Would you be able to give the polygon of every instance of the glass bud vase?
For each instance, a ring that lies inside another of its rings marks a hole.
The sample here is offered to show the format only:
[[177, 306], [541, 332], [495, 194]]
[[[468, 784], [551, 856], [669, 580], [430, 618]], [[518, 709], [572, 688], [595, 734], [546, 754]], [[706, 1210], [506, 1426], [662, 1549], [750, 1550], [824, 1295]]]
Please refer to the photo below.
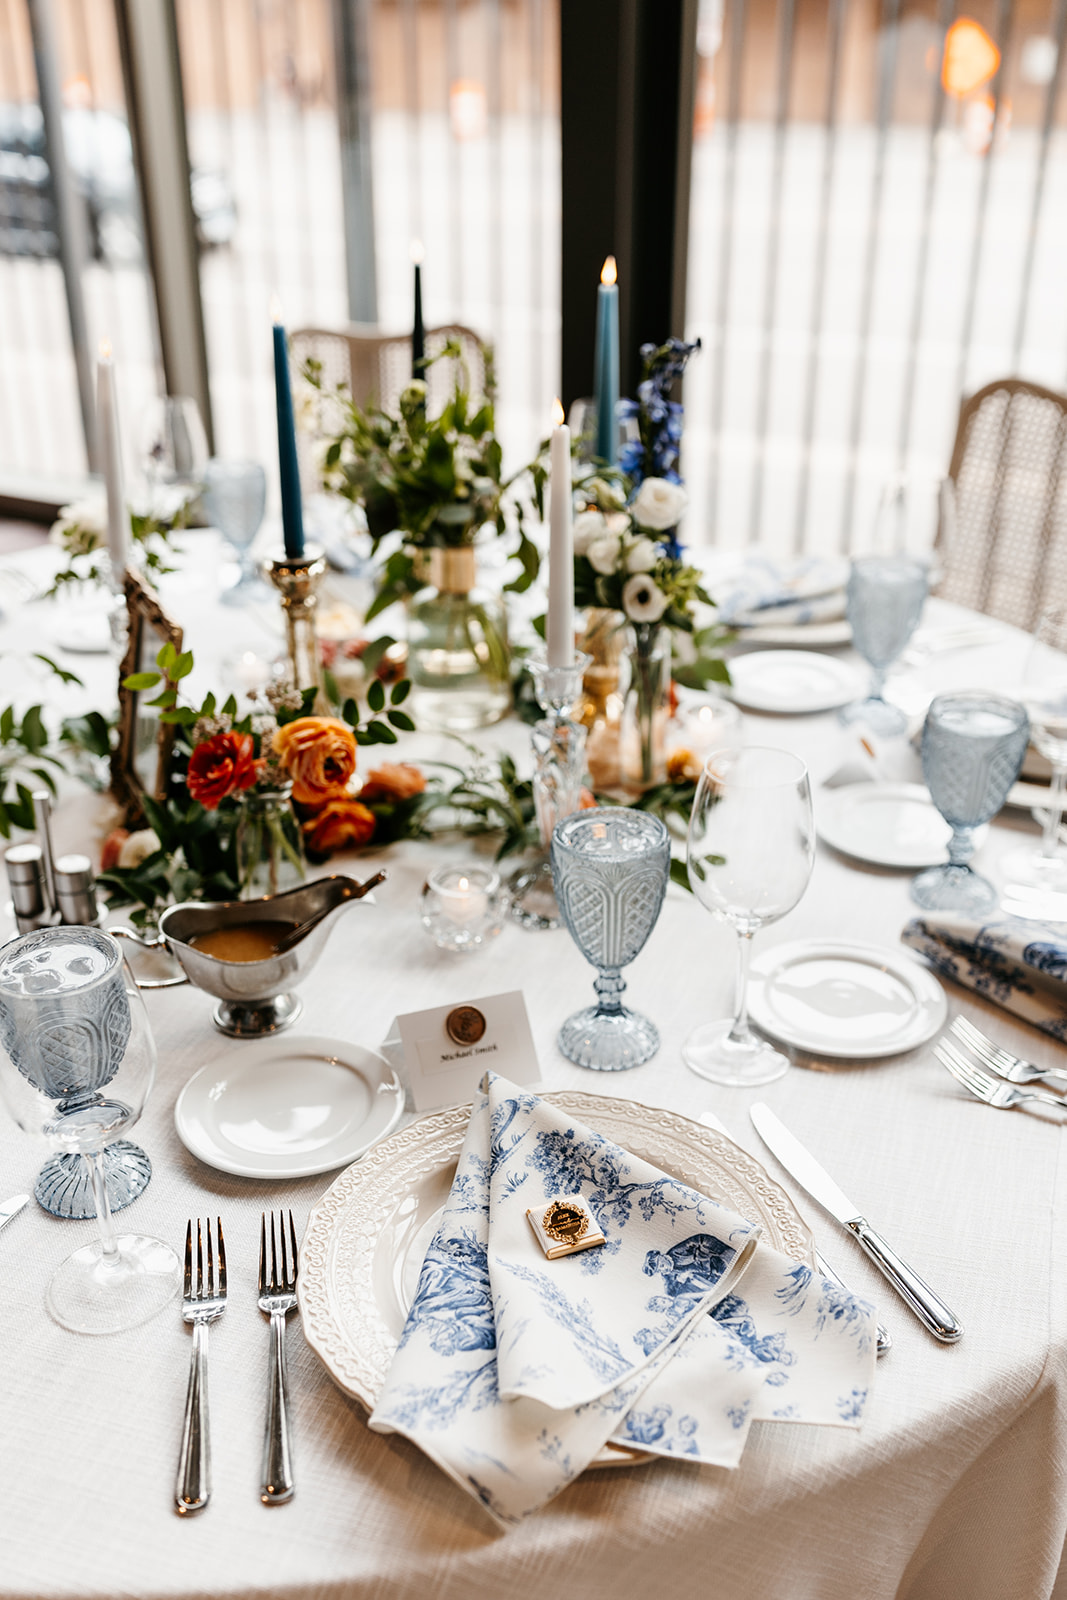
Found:
[[292, 807], [290, 786], [286, 785], [276, 789], [247, 792], [239, 797], [240, 811], [237, 823], [235, 841], [240, 899], [247, 900], [282, 893], [301, 884], [307, 873], [300, 825]]
[[655, 625], [638, 624], [633, 627], [634, 641], [629, 653], [630, 679], [624, 706], [621, 735], [621, 778], [625, 788], [642, 792], [666, 781], [666, 731], [669, 713], [671, 653], [668, 633]]
[[499, 721], [511, 706], [511, 693], [506, 621], [502, 599], [476, 588], [475, 553], [471, 547], [435, 549], [430, 552], [430, 587], [413, 597], [408, 617], [408, 675], [412, 684], [411, 711], [420, 729], [452, 733], [467, 732]]
[[574, 719], [587, 729], [586, 760], [593, 789], [603, 793], [620, 785], [620, 739], [624, 701], [621, 689], [622, 663], [628, 637], [628, 625], [622, 612], [592, 606], [587, 612], [581, 650], [591, 658], [583, 673], [582, 694], [574, 713]]

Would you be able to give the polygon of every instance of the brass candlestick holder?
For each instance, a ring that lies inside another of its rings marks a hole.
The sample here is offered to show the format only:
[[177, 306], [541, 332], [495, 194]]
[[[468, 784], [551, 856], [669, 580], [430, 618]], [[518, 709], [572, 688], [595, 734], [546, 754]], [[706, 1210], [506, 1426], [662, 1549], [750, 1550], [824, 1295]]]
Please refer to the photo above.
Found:
[[271, 560], [267, 565], [267, 575], [279, 592], [286, 624], [287, 649], [294, 688], [301, 690], [314, 686], [320, 694], [324, 692], [324, 682], [314, 616], [318, 601], [317, 589], [328, 566], [321, 550], [309, 547], [304, 556], [297, 558], [284, 557]]

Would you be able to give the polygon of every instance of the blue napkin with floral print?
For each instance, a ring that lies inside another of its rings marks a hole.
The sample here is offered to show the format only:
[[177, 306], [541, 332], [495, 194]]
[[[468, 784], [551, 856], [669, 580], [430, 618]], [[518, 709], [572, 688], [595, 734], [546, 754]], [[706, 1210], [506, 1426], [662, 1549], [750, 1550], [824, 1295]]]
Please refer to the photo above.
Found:
[[981, 919], [952, 913], [928, 913], [907, 923], [900, 938], [908, 947], [921, 953], [937, 972], [978, 993], [1059, 1040], [1067, 1041], [1067, 925], [993, 914]]
[[747, 556], [738, 568], [716, 581], [717, 620], [735, 628], [756, 628], [766, 625], [799, 625], [837, 620], [845, 616], [845, 591], [850, 565], [844, 558], [806, 557], [784, 563], [760, 554]]
[[[736, 1467], [751, 1425], [759, 1417], [857, 1424], [873, 1370], [873, 1309], [758, 1242], [761, 1229], [492, 1073], [475, 1099], [448, 1204], [425, 1261], [396, 1356], [369, 1423], [374, 1430], [406, 1434], [503, 1526], [515, 1524], [561, 1491], [609, 1442]], [[605, 1245], [553, 1260], [546, 1259], [526, 1219], [525, 1211], [565, 1194], [582, 1194], [606, 1238]]]

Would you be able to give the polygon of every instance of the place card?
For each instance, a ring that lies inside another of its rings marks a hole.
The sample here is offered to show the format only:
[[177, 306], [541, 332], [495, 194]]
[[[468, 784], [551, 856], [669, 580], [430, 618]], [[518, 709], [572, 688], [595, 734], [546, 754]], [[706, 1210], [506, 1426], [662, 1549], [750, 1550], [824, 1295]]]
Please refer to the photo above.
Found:
[[469, 1101], [488, 1069], [524, 1086], [539, 1081], [541, 1074], [522, 990], [462, 1001], [398, 1016], [383, 1047], [388, 1055], [401, 1054], [409, 1101], [418, 1112]]

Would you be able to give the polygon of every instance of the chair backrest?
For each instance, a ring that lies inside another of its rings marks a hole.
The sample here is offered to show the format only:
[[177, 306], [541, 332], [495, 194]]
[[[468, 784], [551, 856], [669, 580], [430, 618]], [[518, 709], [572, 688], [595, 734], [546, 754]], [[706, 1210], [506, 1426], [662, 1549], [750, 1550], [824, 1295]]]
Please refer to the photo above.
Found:
[[1067, 396], [1018, 379], [1003, 379], [988, 385], [963, 402], [949, 472], [954, 488], [954, 514], [943, 517], [937, 541], [942, 575], [937, 590], [941, 596], [1026, 629], [1033, 628], [1042, 610], [1053, 605], [1067, 605]]
[[[298, 368], [310, 357], [321, 362], [324, 385], [330, 389], [344, 383], [359, 406], [376, 405], [395, 414], [401, 393], [412, 377], [411, 335], [386, 335], [370, 325], [352, 325], [342, 330], [300, 329], [290, 335], [290, 358]], [[436, 356], [450, 339], [459, 344], [472, 398], [479, 400], [485, 396], [486, 364], [483, 343], [473, 331], [461, 325], [447, 325], [426, 330], [425, 347], [427, 357]], [[450, 359], [436, 362], [427, 370], [428, 408], [431, 416], [441, 411], [454, 389], [457, 361]]]

